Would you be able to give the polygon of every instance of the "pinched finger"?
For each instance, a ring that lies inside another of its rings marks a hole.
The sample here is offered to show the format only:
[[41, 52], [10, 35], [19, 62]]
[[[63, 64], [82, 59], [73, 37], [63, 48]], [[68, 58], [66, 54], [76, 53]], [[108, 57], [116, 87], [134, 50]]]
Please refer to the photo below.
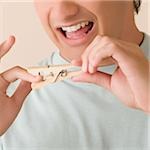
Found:
[[88, 72], [91, 73], [95, 73], [97, 71], [97, 67], [99, 67], [99, 65], [95, 66], [93, 65], [95, 61], [95, 57], [98, 51], [99, 52], [101, 50], [101, 46], [98, 42], [91, 50], [88, 57], [88, 63], [89, 61], [88, 66]]
[[96, 36], [94, 40], [92, 42], [87, 48], [81, 57], [82, 59], [82, 71], [84, 72], [88, 72], [88, 68], [89, 60], [88, 60], [90, 52], [94, 49], [94, 46], [95, 48], [101, 38], [101, 36]]
[[34, 76], [28, 73], [25, 69], [18, 66], [17, 66], [15, 67], [14, 67], [4, 72], [0, 75], [1, 77], [5, 82], [1, 83], [3, 82], [0, 82], [1, 91], [6, 91], [7, 88], [9, 84], [17, 80], [18, 79], [20, 79], [24, 81], [31, 82], [31, 83], [33, 82], [37, 82], [43, 79], [39, 76]]
[[96, 55], [95, 55], [93, 60], [94, 60], [92, 63], [92, 64], [94, 67], [101, 66], [113, 65], [114, 64], [118, 65], [118, 61], [119, 60], [115, 59], [114, 54], [114, 50], [110, 49], [112, 48], [106, 47], [102, 47], [101, 50], [97, 51]]

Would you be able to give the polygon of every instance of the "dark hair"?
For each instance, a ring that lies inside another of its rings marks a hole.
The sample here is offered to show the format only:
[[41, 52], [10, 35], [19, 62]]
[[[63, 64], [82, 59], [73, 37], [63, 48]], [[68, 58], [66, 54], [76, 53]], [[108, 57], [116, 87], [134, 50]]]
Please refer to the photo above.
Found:
[[141, 0], [133, 0], [133, 2], [134, 8], [136, 13], [138, 14], [140, 8], [141, 2]]

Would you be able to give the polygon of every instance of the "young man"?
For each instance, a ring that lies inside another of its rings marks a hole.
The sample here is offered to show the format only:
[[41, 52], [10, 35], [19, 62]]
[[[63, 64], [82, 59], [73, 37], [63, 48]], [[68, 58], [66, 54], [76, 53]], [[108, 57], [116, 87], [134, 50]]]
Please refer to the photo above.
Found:
[[[74, 78], [46, 86], [36, 91], [31, 91], [30, 83], [40, 81], [41, 77], [28, 74], [25, 69], [19, 67], [15, 67], [0, 74], [0, 134], [2, 135], [0, 139], [0, 150], [47, 150], [51, 149], [54, 150], [58, 149], [65, 150], [106, 150], [148, 150], [148, 117], [147, 113], [150, 111], [148, 97], [148, 69], [149, 63], [146, 57], [148, 54], [148, 37], [138, 30], [134, 21], [134, 8], [133, 1], [105, 1], [101, 0], [97, 1], [88, 1], [72, 0], [68, 1], [58, 0], [60, 1], [48, 0], [42, 1], [35, 0], [36, 9], [46, 31], [50, 37], [61, 51], [53, 53], [51, 57], [43, 61], [40, 65], [60, 64], [64, 64], [72, 62], [72, 64], [82, 66], [82, 74]], [[17, 79], [23, 80], [13, 95], [10, 96], [13, 92], [11, 87], [5, 94], [9, 84]], [[1, 51], [7, 51], [14, 43], [15, 38], [11, 36], [9, 40], [1, 45]], [[102, 63], [106, 65], [111, 62], [112, 66], [106, 66], [97, 71], [98, 67]], [[23, 103], [23, 108], [21, 109]]]

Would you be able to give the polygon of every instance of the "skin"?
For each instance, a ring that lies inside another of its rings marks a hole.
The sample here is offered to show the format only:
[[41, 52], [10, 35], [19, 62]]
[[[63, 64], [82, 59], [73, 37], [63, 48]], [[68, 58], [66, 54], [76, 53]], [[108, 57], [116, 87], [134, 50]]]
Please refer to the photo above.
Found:
[[[134, 22], [134, 10], [132, 1], [101, 1], [103, 0], [95, 1], [90, 1], [74, 0], [65, 1], [61, 0], [42, 0], [44, 1], [35, 0], [35, 7], [40, 19], [47, 34], [57, 46], [60, 50], [61, 56], [73, 63], [71, 64], [82, 66], [83, 73], [79, 76], [72, 79], [76, 82], [90, 82], [102, 86], [110, 91], [114, 94], [126, 105], [133, 108], [139, 109], [145, 112], [150, 112], [148, 97], [148, 88], [149, 62], [144, 55], [141, 48], [138, 46], [141, 42], [143, 38], [143, 34], [138, 30]], [[15, 67], [0, 74], [0, 134], [2, 135], [12, 123], [16, 117], [27, 95], [30, 93], [31, 89], [30, 85], [34, 82], [38, 82], [42, 78], [30, 75], [26, 70], [20, 67]], [[79, 22], [85, 20], [93, 20], [95, 27], [93, 33], [89, 38], [81, 42], [77, 42], [73, 45], [70, 45], [63, 40], [56, 28], [60, 26]], [[115, 72], [111, 75], [102, 72], [98, 72], [97, 68], [105, 60], [107, 66], [108, 59], [112, 63], [116, 63], [118, 67]], [[8, 97], [6, 94], [6, 89], [10, 83], [17, 79], [21, 79], [22, 81], [20, 85], [12, 97]], [[14, 37], [10, 37], [9, 40], [0, 45], [0, 58], [11, 48], [15, 41]]]
[[[30, 93], [31, 89], [31, 83], [40, 81], [41, 79], [42, 78], [38, 76], [36, 77], [30, 74], [28, 74], [26, 70], [18, 66], [16, 66], [0, 74], [0, 135], [2, 135], [8, 128], [13, 122], [17, 116], [27, 95]], [[10, 36], [7, 40], [0, 45], [0, 58], [1, 58], [8, 52], [15, 42], [15, 38], [12, 36]], [[20, 84], [14, 94], [10, 97], [9, 98], [6, 94], [6, 91], [10, 83], [11, 83], [17, 80], [17, 79], [21, 79], [22, 80]]]
[[[41, 3], [39, 0], [35, 0], [35, 5], [37, 12], [44, 27], [46, 31], [50, 37], [60, 50], [61, 56], [70, 61], [75, 65], [81, 65], [84, 73], [81, 76], [74, 78], [74, 81], [89, 82], [97, 84], [106, 88], [112, 92], [125, 104], [131, 107], [141, 109], [147, 112], [149, 111], [148, 102], [148, 62], [139, 46], [143, 38], [143, 35], [137, 28], [134, 21], [134, 10], [132, 1], [89, 1], [76, 0], [64, 1], [60, 0], [56, 2], [52, 0], [45, 0], [45, 3]], [[94, 20], [95, 26], [95, 31], [91, 37], [85, 42], [71, 46], [65, 43], [60, 37], [56, 29], [57, 26], [61, 26], [66, 25], [69, 23], [71, 24], [73, 19], [76, 23], [77, 21], [86, 19], [89, 20]], [[113, 75], [104, 74], [104, 73], [97, 72], [97, 67], [105, 60], [109, 59], [109, 58], [113, 59], [117, 64], [118, 68]], [[126, 97], [126, 92], [123, 91], [128, 91], [128, 95]], [[122, 87], [120, 83], [125, 85]], [[141, 60], [140, 62], [137, 60]]]

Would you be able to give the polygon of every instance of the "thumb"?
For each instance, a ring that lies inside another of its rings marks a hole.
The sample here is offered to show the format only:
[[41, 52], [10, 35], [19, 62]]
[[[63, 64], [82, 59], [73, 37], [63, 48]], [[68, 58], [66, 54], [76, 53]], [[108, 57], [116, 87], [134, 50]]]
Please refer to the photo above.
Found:
[[20, 104], [17, 106], [21, 106], [23, 103], [28, 94], [30, 93], [32, 89], [31, 88], [31, 83], [30, 83], [26, 81], [21, 81], [21, 82], [18, 87], [13, 96], [12, 95], [12, 99], [14, 99], [17, 104]]
[[85, 82], [97, 84], [97, 85], [102, 86], [107, 89], [110, 90], [111, 88], [110, 82], [111, 80], [111, 75], [101, 72], [97, 72], [92, 74], [88, 73], [83, 73], [78, 76], [72, 78], [73, 81], [78, 82]]

